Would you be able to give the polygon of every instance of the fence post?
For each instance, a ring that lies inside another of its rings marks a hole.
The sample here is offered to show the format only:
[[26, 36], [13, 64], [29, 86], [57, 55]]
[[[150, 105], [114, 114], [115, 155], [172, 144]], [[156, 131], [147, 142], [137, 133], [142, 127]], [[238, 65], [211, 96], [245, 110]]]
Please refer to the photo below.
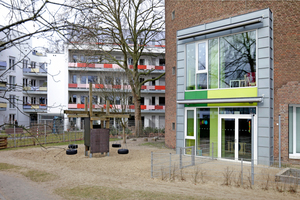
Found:
[[151, 150], [151, 178], [153, 178], [153, 152]]
[[182, 169], [182, 148], [180, 146], [180, 169]]
[[172, 160], [172, 156], [170, 152], [170, 157], [169, 170], [169, 178], [171, 181], [171, 174]]
[[254, 127], [254, 115], [252, 115], [251, 118], [251, 141], [252, 139], [251, 144], [251, 184], [254, 185], [254, 129], [253, 131]]
[[14, 146], [16, 149], [16, 141], [15, 130], [16, 132], [15, 127], [15, 121], [13, 122], [14, 124]]
[[241, 158], [241, 185], [243, 185], [243, 158]]
[[192, 146], [192, 157], [191, 155], [192, 159], [192, 166], [196, 165], [195, 164], [195, 146]]
[[214, 143], [212, 141], [212, 161], [214, 158]]
[[279, 168], [281, 168], [281, 115], [279, 115]]
[[46, 135], [47, 137], [46, 132], [46, 120], [44, 124], [45, 137], [45, 145], [46, 143]]

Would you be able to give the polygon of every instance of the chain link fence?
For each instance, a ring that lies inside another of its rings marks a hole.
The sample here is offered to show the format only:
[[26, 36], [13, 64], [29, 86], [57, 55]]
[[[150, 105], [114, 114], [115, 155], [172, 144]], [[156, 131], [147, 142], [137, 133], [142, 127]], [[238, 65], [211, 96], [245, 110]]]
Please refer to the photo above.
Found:
[[210, 182], [225, 185], [249, 187], [260, 187], [265, 190], [271, 189], [272, 188], [281, 192], [288, 191], [293, 192], [297, 192], [298, 186], [300, 183], [300, 161], [292, 163], [282, 162], [279, 165], [279, 160], [275, 160], [271, 165], [259, 165], [257, 160], [252, 160], [242, 159], [238, 161], [234, 160], [215, 158], [213, 153], [209, 154], [212, 156], [196, 156], [196, 153], [188, 153], [191, 152], [196, 152], [194, 147], [179, 148], [179, 154], [175, 154], [163, 152], [151, 152], [151, 178], [158, 178], [162, 180], [175, 181], [175, 180], [182, 181], [191, 181], [195, 183], [206, 183]]

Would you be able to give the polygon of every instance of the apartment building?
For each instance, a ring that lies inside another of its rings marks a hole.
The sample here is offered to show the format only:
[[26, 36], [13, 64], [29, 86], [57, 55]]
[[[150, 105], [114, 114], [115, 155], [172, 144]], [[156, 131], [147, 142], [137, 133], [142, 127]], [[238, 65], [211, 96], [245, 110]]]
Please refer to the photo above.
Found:
[[[112, 62], [107, 59], [103, 58], [99, 55], [97, 55], [97, 51], [90, 52], [92, 51], [81, 50], [72, 46], [68, 46], [66, 54], [68, 61], [67, 70], [68, 68], [68, 110], [84, 110], [84, 98], [88, 96], [89, 83], [91, 82], [93, 86], [93, 109], [101, 109], [104, 105], [107, 98], [110, 102], [117, 107], [120, 106], [122, 98], [126, 98], [126, 103], [129, 108], [125, 111], [132, 115], [129, 121], [129, 126], [134, 126], [134, 104], [130, 86], [124, 70], [120, 68], [117, 64]], [[145, 83], [142, 87], [141, 98], [141, 105], [142, 123], [143, 127], [164, 128], [165, 126], [165, 79], [164, 76], [162, 78]], [[140, 82], [141, 82], [147, 79], [153, 79], [165, 72], [165, 63], [164, 52], [165, 46], [158, 42], [152, 41], [152, 43], [149, 47], [152, 54], [142, 56], [139, 61], [138, 66], [138, 70], [153, 70], [150, 75], [140, 77]], [[82, 123], [80, 118], [75, 119], [70, 119], [73, 125], [76, 122], [76, 128], [82, 128]], [[117, 51], [109, 52], [118, 60], [123, 60], [123, 55]], [[118, 126], [116, 119], [111, 119], [111, 124], [116, 127]], [[106, 90], [100, 88], [108, 88], [117, 89], [112, 96], [110, 89]], [[132, 60], [130, 57], [127, 61], [130, 68], [132, 64]], [[117, 92], [119, 88], [121, 92]], [[103, 93], [108, 93], [104, 95]]]
[[[299, 101], [299, 58], [297, 50], [299, 46], [299, 26], [297, 26], [299, 19], [299, 2], [293, 1], [247, 1], [193, 1], [189, 2], [167, 1], [165, 5], [166, 9], [166, 69], [166, 144], [171, 147], [183, 147], [196, 146], [195, 151], [196, 156], [211, 156], [213, 152], [215, 158], [235, 161], [254, 159], [256, 163], [270, 165], [280, 157], [285, 161], [293, 162], [300, 160], [298, 119]], [[281, 138], [281, 149], [279, 144]]]

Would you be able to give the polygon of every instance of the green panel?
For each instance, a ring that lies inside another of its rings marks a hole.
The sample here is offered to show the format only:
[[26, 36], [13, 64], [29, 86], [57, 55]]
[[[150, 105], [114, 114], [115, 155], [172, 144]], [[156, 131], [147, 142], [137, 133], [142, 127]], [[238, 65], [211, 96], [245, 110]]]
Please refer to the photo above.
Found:
[[[185, 142], [185, 147], [188, 147], [195, 146], [195, 140], [193, 139], [186, 139]], [[185, 150], [185, 154], [187, 154], [191, 155], [191, 148]]]
[[257, 97], [257, 88], [255, 87], [251, 87], [247, 88], [240, 88], [226, 89], [212, 90], [208, 90], [207, 93], [207, 97], [208, 99], [213, 98], [230, 98], [247, 97]]
[[194, 111], [192, 110], [188, 110], [187, 113], [187, 136], [194, 136]]
[[[214, 149], [213, 147], [214, 153], [214, 157], [217, 157], [218, 153], [218, 108], [211, 108], [210, 111], [210, 147], [212, 150], [212, 143], [214, 143]], [[212, 156], [212, 152], [210, 152], [210, 156]]]
[[207, 107], [207, 104], [185, 104], [185, 107]]
[[185, 92], [185, 100], [192, 99], [207, 99], [207, 92], [206, 90], [204, 91], [193, 91]]
[[207, 104], [208, 107], [214, 107], [219, 106], [217, 107], [221, 106], [219, 107], [226, 106], [239, 106], [243, 107], [247, 106], [247, 107], [251, 106], [249, 107], [253, 106], [257, 106], [257, 103], [217, 103], [213, 104]]

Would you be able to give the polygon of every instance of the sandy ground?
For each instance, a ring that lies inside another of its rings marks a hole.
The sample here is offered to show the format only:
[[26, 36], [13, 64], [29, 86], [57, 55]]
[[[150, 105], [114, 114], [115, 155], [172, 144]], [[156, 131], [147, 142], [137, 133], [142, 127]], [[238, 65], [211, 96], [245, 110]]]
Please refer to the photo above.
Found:
[[[100, 154], [94, 154], [93, 158], [86, 157], [84, 154], [84, 146], [79, 144], [78, 155], [66, 155], [65, 150], [61, 147], [49, 148], [46, 150], [39, 148], [34, 148], [5, 151], [0, 151], [0, 163], [7, 163], [35, 170], [45, 171], [58, 176], [56, 180], [39, 183], [39, 187], [43, 187], [49, 194], [54, 194], [54, 190], [58, 188], [65, 187], [73, 188], [79, 185], [92, 185], [133, 190], [141, 190], [155, 192], [161, 192], [173, 194], [182, 194], [198, 196], [202, 198], [207, 197], [215, 199], [274, 199], [300, 199], [299, 193], [293, 194], [286, 192], [280, 193], [274, 190], [265, 191], [261, 189], [247, 189], [239, 187], [229, 186], [225, 186], [219, 183], [212, 181], [208, 181], [203, 184], [199, 183], [195, 184], [190, 180], [183, 181], [177, 180], [172, 182], [163, 180], [159, 178], [152, 179], [150, 175], [151, 167], [151, 151], [156, 152], [162, 151], [162, 149], [146, 146], [138, 145], [144, 142], [142, 138], [135, 141], [127, 140], [127, 144], [125, 147], [129, 149], [129, 154], [125, 155], [121, 155], [117, 154], [117, 149], [110, 147], [110, 155], [105, 157]], [[175, 150], [164, 149], [163, 151], [175, 154]], [[12, 173], [5, 171], [1, 173], [7, 174]], [[29, 179], [23, 178], [29, 182]]]

